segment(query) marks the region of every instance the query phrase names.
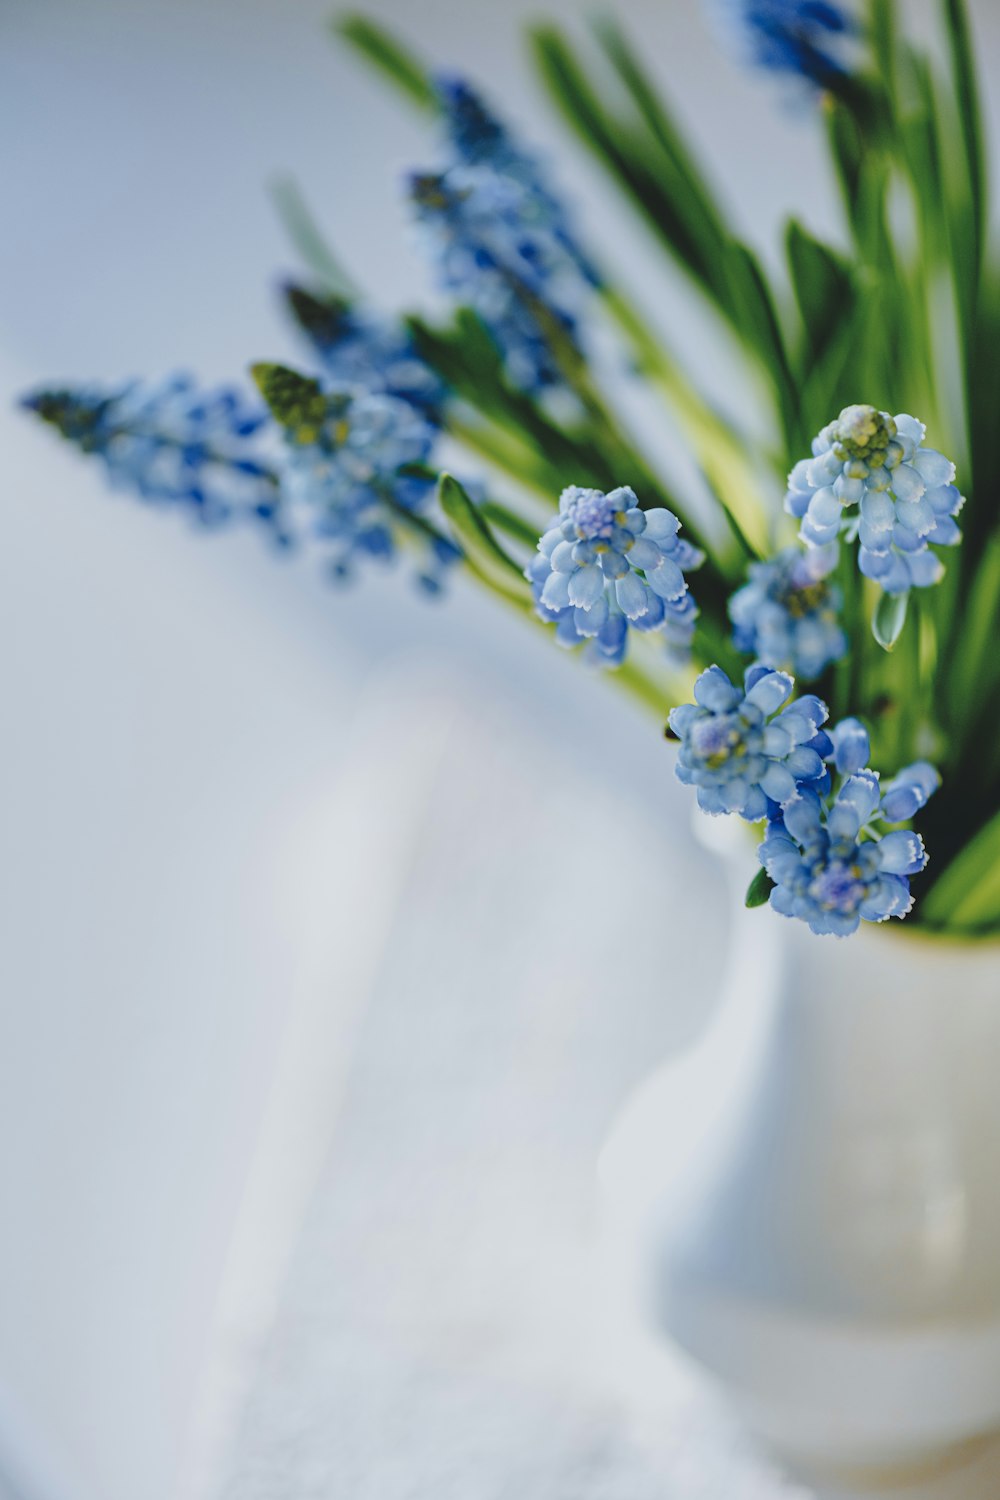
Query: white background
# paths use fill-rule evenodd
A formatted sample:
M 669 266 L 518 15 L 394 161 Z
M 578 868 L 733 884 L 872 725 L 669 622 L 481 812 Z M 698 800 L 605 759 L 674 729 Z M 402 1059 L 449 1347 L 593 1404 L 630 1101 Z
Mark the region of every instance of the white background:
M 401 106 L 326 37 L 327 4 L 306 0 L 8 0 L 0 10 L 0 452 L 3 456 L 0 1130 L 0 1471 L 14 1494 L 70 1500 L 167 1500 L 199 1479 L 225 1413 L 243 1398 L 225 1384 L 241 1360 L 220 1358 L 220 1317 L 243 1305 L 252 1348 L 332 1140 L 362 1018 L 372 1010 L 364 1057 L 391 1056 L 404 1014 L 423 1062 L 454 1046 L 456 985 L 491 1018 L 520 984 L 539 1013 L 524 1021 L 534 1061 L 510 1059 L 489 1129 L 516 1138 L 517 1077 L 559 1077 L 573 1168 L 583 1184 L 603 1124 L 630 1082 L 696 1025 L 711 997 L 722 934 L 713 870 L 693 846 L 655 727 L 471 594 L 430 608 L 400 579 L 376 580 L 347 596 L 332 595 L 304 562 L 275 562 L 246 537 L 205 538 L 105 492 L 99 474 L 11 408 L 15 393 L 37 382 L 192 368 L 205 379 L 230 378 L 254 358 L 293 354 L 275 297 L 276 274 L 295 265 L 263 190 L 273 173 L 293 168 L 347 264 L 387 306 L 428 302 L 424 271 L 410 247 L 397 187 L 403 169 L 433 160 L 433 146 Z M 630 0 L 619 8 L 686 116 L 744 226 L 766 244 L 788 210 L 823 232 L 835 224 L 813 121 L 776 108 L 773 88 L 722 59 L 692 0 Z M 560 174 L 604 254 L 731 405 L 739 375 L 623 208 L 561 133 L 530 74 L 518 28 L 539 6 L 518 0 L 382 0 L 368 10 L 400 26 L 430 57 L 480 78 L 527 134 L 561 153 Z M 449 1076 L 458 1109 L 491 1041 L 491 1023 L 461 1036 Z M 999 55 L 1000 10 L 986 0 L 975 6 L 984 56 Z M 424 957 L 384 964 L 389 935 Z M 348 1172 L 364 1175 L 372 1138 L 362 1133 Z M 557 0 L 543 9 L 578 22 L 583 7 Z

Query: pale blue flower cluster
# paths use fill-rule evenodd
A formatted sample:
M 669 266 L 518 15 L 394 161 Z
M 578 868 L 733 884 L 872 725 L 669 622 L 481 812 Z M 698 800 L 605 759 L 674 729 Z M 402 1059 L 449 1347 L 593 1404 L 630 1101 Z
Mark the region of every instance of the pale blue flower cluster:
M 859 540 L 858 563 L 862 574 L 877 581 L 886 593 L 898 595 L 913 587 L 926 587 L 941 581 L 944 566 L 929 546 L 952 546 L 962 539 L 955 519 L 964 501 L 954 484 L 955 466 L 941 453 L 923 446 L 924 425 L 905 413 L 893 417 L 870 406 L 858 405 L 845 408 L 812 442 L 813 457 L 798 462 L 789 476 L 784 508 L 801 520 L 800 538 L 812 547 L 834 543 L 843 532 L 848 541 Z
M 420 560 L 419 582 L 431 592 L 439 590 L 443 570 L 459 556 L 455 546 L 426 523 L 423 514 L 434 491 L 435 475 L 427 466 L 437 431 L 409 402 L 384 394 L 325 389 L 281 366 L 254 366 L 255 377 L 282 430 L 285 443 L 280 482 L 291 521 L 299 532 L 331 546 L 330 576 L 341 582 L 352 578 L 359 563 L 393 561 L 403 540 L 415 542 Z
M 502 175 L 516 178 L 536 194 L 549 196 L 538 160 L 523 150 L 506 127 L 488 108 L 478 91 L 463 76 L 441 75 L 435 81 L 447 140 L 456 158 L 468 166 L 488 167 Z
M 853 18 L 845 8 L 828 0 L 715 0 L 716 6 L 734 28 L 741 47 L 752 64 L 771 71 L 794 75 L 819 89 L 835 88 L 847 73 L 844 43 L 857 29 Z
M 747 583 L 731 596 L 728 606 L 735 647 L 768 667 L 789 670 L 797 679 L 816 680 L 828 665 L 840 659 L 847 652 L 847 639 L 837 617 L 842 601 L 839 589 L 827 580 L 837 561 L 837 545 L 812 548 L 788 547 L 767 562 L 750 563 Z
M 276 472 L 263 453 L 259 437 L 269 418 L 265 409 L 234 388 L 200 389 L 189 375 L 178 374 L 162 381 L 130 381 L 108 386 L 93 385 L 43 388 L 24 397 L 21 404 L 55 427 L 65 439 L 102 460 L 113 487 L 130 490 L 148 502 L 185 505 L 205 524 L 214 525 L 239 516 L 265 521 L 283 541 Z
M 539 540 L 537 554 L 526 571 L 541 619 L 556 623 L 556 641 L 568 647 L 584 644 L 590 657 L 602 665 L 618 666 L 625 656 L 629 628 L 662 634 L 674 648 L 689 646 L 697 613 L 684 573 L 701 564 L 704 554 L 678 536 L 680 522 L 667 508 L 640 509 L 634 490 L 624 486 L 608 493 L 571 485 L 561 494 L 558 520 Z
M 924 761 L 907 767 L 882 790 L 878 775 L 867 767 L 869 752 L 868 735 L 858 720 L 846 720 L 833 731 L 833 765 L 840 785 L 805 789 L 773 816 L 759 850 L 759 861 L 774 884 L 769 897 L 771 906 L 783 915 L 804 920 L 815 934 L 846 936 L 856 931 L 862 921 L 877 922 L 906 915 L 913 905 L 908 880 L 928 863 L 923 841 L 913 830 L 884 827 L 910 819 L 926 802 L 941 782 L 936 770 Z
M 827 733 L 822 727 L 827 717 L 827 707 L 812 694 L 788 702 L 795 684 L 790 677 L 757 663 L 747 669 L 742 693 L 718 666 L 709 667 L 695 682 L 695 702 L 673 709 L 668 722 L 679 744 L 676 774 L 683 783 L 695 786 L 700 807 L 710 814 L 736 814 L 751 822 L 768 821 L 758 858 L 772 884 L 769 902 L 779 914 L 804 920 L 815 934 L 849 935 L 864 921 L 875 922 L 907 914 L 912 904 L 908 878 L 923 869 L 928 859 L 922 841 L 912 830 L 893 826 L 910 820 L 941 784 L 936 769 L 925 761 L 908 766 L 884 787 L 869 766 L 869 734 L 857 719 L 846 719 Z
M 448 141 L 458 162 L 472 168 L 487 168 L 501 176 L 519 183 L 536 203 L 535 214 L 547 213 L 550 232 L 562 245 L 587 281 L 595 286 L 600 284 L 600 276 L 572 231 L 570 213 L 549 185 L 544 164 L 536 155 L 523 149 L 504 124 L 491 113 L 481 96 L 465 79 L 446 75 L 436 81 Z
M 578 319 L 596 275 L 571 234 L 567 212 L 548 187 L 540 164 L 516 145 L 508 132 L 487 110 L 478 95 L 464 82 L 444 79 L 438 88 L 451 158 L 440 171 L 412 175 L 409 195 L 441 284 L 456 300 L 474 309 L 494 337 L 512 383 L 529 392 L 561 384 L 564 377 L 555 345 L 562 339 L 575 349 L 578 338 Z
M 670 729 L 680 742 L 676 770 L 679 780 L 695 787 L 700 808 L 711 815 L 736 814 L 751 822 L 763 821 L 771 812 L 800 798 L 802 785 L 818 781 L 825 775 L 825 760 L 832 751 L 831 741 L 822 728 L 829 714 L 826 705 L 812 694 L 788 702 L 795 684 L 791 676 L 756 663 L 747 669 L 742 690 L 715 664 L 699 675 L 694 688 L 695 703 L 678 706 L 669 715 Z
M 438 424 L 445 395 L 444 386 L 433 370 L 420 358 L 405 327 L 376 316 L 339 297 L 317 297 L 294 283 L 285 288 L 289 310 L 315 353 L 323 371 L 335 385 L 350 389 L 382 393 L 408 401 L 430 421 Z

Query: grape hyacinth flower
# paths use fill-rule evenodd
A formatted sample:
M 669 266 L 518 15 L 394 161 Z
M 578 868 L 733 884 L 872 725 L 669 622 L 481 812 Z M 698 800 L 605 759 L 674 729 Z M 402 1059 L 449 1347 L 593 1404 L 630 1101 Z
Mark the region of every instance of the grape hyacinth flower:
M 469 306 L 479 315 L 500 349 L 510 382 L 529 393 L 562 384 L 563 375 L 553 344 L 561 338 L 575 348 L 583 287 L 578 265 L 569 255 L 535 198 L 516 181 L 489 170 L 454 167 L 446 173 L 413 175 L 410 184 L 411 200 L 442 287 L 461 304 Z
M 750 563 L 747 583 L 733 594 L 728 605 L 735 647 L 771 668 L 789 670 L 795 677 L 807 680 L 817 679 L 828 665 L 840 659 L 847 651 L 847 639 L 837 617 L 842 602 L 839 590 L 826 580 L 838 561 L 836 544 L 804 550 L 793 545 L 766 562 Z
M 905 768 L 887 784 L 883 792 L 881 806 L 882 814 L 887 821 L 893 823 L 908 821 L 922 808 L 941 784 L 941 778 L 935 767 L 927 762 L 917 762 Z
M 408 401 L 430 421 L 438 424 L 445 394 L 442 382 L 418 354 L 404 327 L 368 314 L 342 297 L 317 298 L 301 286 L 290 283 L 284 291 L 293 317 L 319 359 L 323 372 L 338 386 L 386 394 Z
M 846 407 L 813 441 L 813 457 L 798 462 L 789 477 L 784 509 L 801 520 L 800 537 L 811 547 L 834 543 L 842 531 L 859 541 L 858 564 L 862 574 L 877 581 L 886 593 L 896 595 L 940 582 L 944 566 L 929 546 L 955 546 L 962 538 L 954 518 L 965 501 L 954 484 L 955 467 L 943 454 L 922 445 L 926 427 L 906 413 L 893 417 L 868 405 Z M 852 507 L 858 507 L 855 516 L 845 517 Z
M 458 160 L 471 167 L 486 167 L 520 181 L 531 190 L 548 196 L 539 162 L 520 147 L 504 124 L 489 110 L 480 94 L 465 78 L 443 74 L 435 82 L 448 144 Z
M 236 516 L 262 520 L 275 529 L 278 540 L 285 540 L 281 526 L 277 478 L 272 465 L 263 458 L 258 438 L 268 421 L 267 410 L 231 387 L 201 391 L 191 377 L 180 373 L 160 382 L 129 381 L 110 386 L 47 387 L 22 397 L 22 405 L 56 428 L 66 440 L 103 461 L 113 487 L 129 490 L 151 503 L 187 505 L 203 524 L 217 524 Z
M 662 633 L 671 644 L 682 649 L 690 643 L 697 611 L 684 574 L 702 563 L 704 554 L 678 536 L 680 522 L 667 508 L 640 509 L 633 489 L 624 486 L 608 493 L 572 485 L 562 492 L 558 521 L 539 538 L 538 553 L 524 573 L 531 583 L 538 614 L 543 620 L 556 623 L 556 640 L 567 648 L 585 643 L 588 655 L 599 664 L 617 666 L 625 657 L 629 627 L 641 631 Z
M 573 237 L 566 208 L 549 189 L 539 162 L 516 145 L 507 129 L 489 113 L 479 96 L 463 81 L 445 79 L 438 86 L 450 157 L 441 171 L 413 174 L 408 185 L 411 203 L 442 288 L 477 313 L 495 340 L 512 383 L 530 393 L 563 385 L 563 371 L 557 347 L 563 341 L 575 352 L 578 344 L 578 320 L 590 290 L 599 283 L 596 273 Z
M 783 915 L 804 920 L 815 934 L 846 936 L 856 931 L 862 921 L 877 922 L 906 915 L 913 906 L 908 877 L 924 869 L 928 858 L 921 838 L 911 830 L 879 826 L 904 822 L 923 806 L 941 782 L 936 769 L 922 761 L 906 768 L 882 791 L 878 775 L 865 765 L 869 756 L 868 735 L 858 720 L 846 720 L 831 732 L 834 766 L 842 779 L 837 792 L 806 789 L 772 819 L 758 853 L 761 864 L 774 885 L 769 898 L 771 906 Z
M 334 546 L 330 574 L 339 582 L 351 578 L 359 561 L 392 561 L 403 538 L 416 542 L 424 558 L 418 580 L 430 593 L 439 590 L 442 570 L 459 556 L 457 549 L 430 524 L 422 513 L 432 495 L 436 476 L 426 467 L 437 432 L 409 403 L 388 395 L 322 389 L 318 383 L 280 365 L 258 364 L 251 371 L 283 432 L 285 451 L 280 483 L 292 517 L 313 537 Z
M 491 113 L 481 96 L 464 78 L 444 76 L 436 81 L 448 142 L 459 163 L 472 168 L 488 168 L 500 176 L 518 182 L 535 201 L 554 235 L 579 267 L 587 281 L 596 286 L 600 284 L 600 277 L 571 231 L 569 214 L 547 182 L 542 162 L 520 146 L 506 126 Z
M 856 22 L 846 9 L 830 0 L 715 0 L 716 7 L 735 34 L 741 50 L 752 65 L 774 72 L 793 75 L 819 90 L 836 89 L 848 75 L 843 44 L 857 31 Z
M 801 797 L 803 784 L 819 781 L 826 773 L 824 761 L 833 748 L 822 728 L 829 714 L 825 704 L 812 694 L 788 702 L 795 684 L 790 676 L 757 663 L 747 668 L 742 692 L 717 664 L 699 675 L 694 688 L 695 703 L 674 708 L 669 715 L 670 729 L 680 742 L 675 774 L 685 784 L 695 786 L 700 808 L 711 815 L 736 814 L 751 822 L 763 821 L 774 809 L 787 806 Z

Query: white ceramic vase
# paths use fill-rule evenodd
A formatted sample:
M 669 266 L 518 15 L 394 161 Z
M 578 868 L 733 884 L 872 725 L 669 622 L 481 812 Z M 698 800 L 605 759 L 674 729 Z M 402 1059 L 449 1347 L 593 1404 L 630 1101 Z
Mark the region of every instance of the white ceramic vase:
M 848 940 L 814 937 L 802 923 L 738 907 L 725 991 L 706 1035 L 690 1054 L 656 1072 L 627 1103 L 602 1156 L 601 1171 L 612 1237 L 646 1315 L 721 1382 L 749 1426 L 793 1463 L 848 1473 L 917 1465 L 1000 1425 L 1000 944 L 963 944 L 909 934 L 901 923 L 866 929 Z M 743 849 L 739 880 L 754 867 Z

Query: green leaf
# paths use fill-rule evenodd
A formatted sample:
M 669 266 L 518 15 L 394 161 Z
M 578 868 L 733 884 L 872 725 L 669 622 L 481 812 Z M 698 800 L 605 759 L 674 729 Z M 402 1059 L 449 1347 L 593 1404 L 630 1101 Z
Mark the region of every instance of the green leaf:
M 364 57 L 366 61 L 380 71 L 416 105 L 429 111 L 438 110 L 438 95 L 426 71 L 414 54 L 386 30 L 364 16 L 357 13 L 334 17 L 331 22 L 332 29 Z
M 857 233 L 858 223 L 860 186 L 863 167 L 864 150 L 857 122 L 847 107 L 838 101 L 830 99 L 825 104 L 825 114 L 830 148 L 845 210 Z
M 555 27 L 543 26 L 533 29 L 531 37 L 537 68 L 555 103 L 585 146 L 598 158 L 621 191 L 628 197 L 660 241 L 731 319 L 735 314 L 726 274 L 727 236 L 705 211 L 706 196 L 693 194 L 683 171 L 642 119 L 614 113 L 604 103 L 608 90 L 591 81 L 568 42 Z
M 459 308 L 454 329 L 436 329 L 416 318 L 405 320 L 419 354 L 457 394 L 492 421 L 516 433 L 521 440 L 530 444 L 553 470 L 553 499 L 566 482 L 561 476 L 571 473 L 574 482 L 609 490 L 621 481 L 588 436 L 568 433 L 545 414 L 529 396 L 511 387 L 506 381 L 499 352 L 489 334 L 473 312 Z
M 949 42 L 955 98 L 958 110 L 970 190 L 976 266 L 981 258 L 986 218 L 986 180 L 982 120 L 972 38 L 965 0 L 943 0 L 944 19 Z
M 895 0 L 871 0 L 871 40 L 872 52 L 894 113 L 899 115 L 897 79 L 898 66 L 897 55 L 897 39 L 898 27 Z
M 979 554 L 975 571 L 964 593 L 963 607 L 949 623 L 959 628 L 953 630 L 949 643 L 952 653 L 942 685 L 954 720 L 958 725 L 969 718 L 969 706 L 979 701 L 989 716 L 996 718 L 992 690 L 1000 665 L 997 660 L 996 635 L 1000 618 L 1000 535 L 995 533 Z
M 292 318 L 308 339 L 321 347 L 335 343 L 343 335 L 345 324 L 349 318 L 351 303 L 349 299 L 338 295 L 317 296 L 304 287 L 294 282 L 288 282 L 284 288 L 285 300 Z
M 684 184 L 689 202 L 695 205 L 706 226 L 721 240 L 728 236 L 724 214 L 711 191 L 704 172 L 684 138 L 666 103 L 645 71 L 622 30 L 611 16 L 605 16 L 593 23 L 595 35 L 630 96 L 649 133 L 670 160 L 672 167 Z
M 823 355 L 831 341 L 853 310 L 854 290 L 850 269 L 844 260 L 810 233 L 794 218 L 786 226 L 786 252 L 793 289 L 802 321 L 805 338 L 805 360 L 807 368 Z
M 947 867 L 920 904 L 920 917 L 930 925 L 960 931 L 986 930 L 1000 925 L 1000 814 L 998 812 Z
M 768 903 L 770 893 L 775 884 L 765 869 L 761 868 L 757 871 L 746 892 L 745 905 L 749 910 Z
M 265 402 L 278 422 L 285 427 L 296 430 L 300 441 L 308 441 L 302 430 L 309 431 L 322 422 L 326 414 L 327 404 L 318 382 L 284 365 L 268 362 L 257 362 L 250 367 L 250 372 Z
M 270 195 L 280 221 L 303 262 L 318 280 L 323 289 L 335 297 L 352 301 L 357 295 L 357 289 L 332 252 L 309 209 L 296 180 L 291 175 L 282 175 L 272 180 L 269 186 Z
M 908 591 L 896 596 L 882 592 L 873 614 L 872 631 L 875 639 L 886 652 L 892 651 L 901 633 L 906 620 L 909 595 Z
M 798 402 L 797 384 L 791 372 L 781 326 L 770 285 L 756 254 L 744 244 L 734 240 L 730 247 L 728 272 L 735 302 L 741 313 L 737 325 L 745 341 L 757 352 L 773 381 L 786 435 L 790 437 L 794 434 Z
M 672 258 L 694 281 L 752 354 L 763 364 L 775 386 L 788 439 L 793 436 L 794 390 L 773 298 L 762 269 L 750 251 L 736 240 L 698 165 L 660 99 L 616 28 L 607 22 L 598 28 L 599 41 L 629 96 L 624 107 L 617 102 L 613 81 L 592 75 L 559 29 L 548 25 L 535 28 L 531 34 L 537 68 L 556 105 L 585 146 L 596 156 L 618 188 L 626 195 Z
M 530 602 L 531 590 L 519 564 L 500 547 L 483 517 L 460 483 L 448 473 L 442 473 L 438 482 L 438 501 L 456 540 L 473 570 L 492 587 L 510 598 Z
M 479 508 L 480 514 L 485 521 L 493 525 L 526 547 L 535 550 L 542 532 L 538 525 L 527 520 L 498 501 L 486 500 Z

